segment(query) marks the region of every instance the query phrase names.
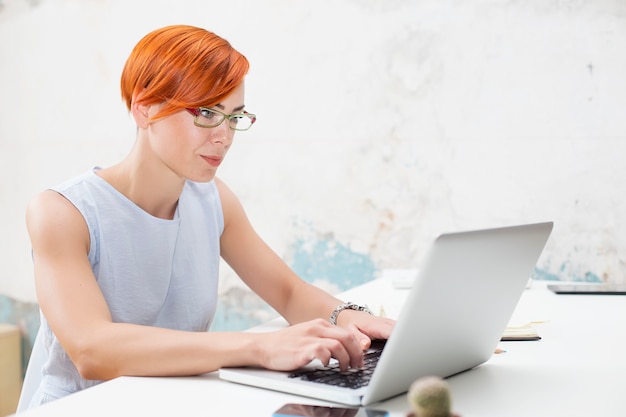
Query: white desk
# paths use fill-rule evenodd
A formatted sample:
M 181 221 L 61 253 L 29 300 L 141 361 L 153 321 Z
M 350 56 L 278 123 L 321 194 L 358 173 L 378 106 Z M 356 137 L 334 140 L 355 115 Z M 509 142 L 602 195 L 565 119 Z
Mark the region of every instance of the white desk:
M 489 361 L 479 367 L 448 379 L 452 389 L 453 409 L 463 417 L 520 416 L 528 417 L 557 416 L 603 417 L 626 416 L 626 296 L 555 295 L 547 290 L 544 283 L 536 282 L 523 295 L 511 323 L 522 324 L 531 321 L 546 321 L 536 327 L 543 339 L 539 341 L 500 343 L 507 353 L 492 356 Z M 251 416 L 268 417 L 285 402 L 325 403 L 319 401 L 221 381 L 213 374 L 183 378 L 119 378 L 22 414 L 26 417 L 53 416 L 186 416 Z M 378 300 L 385 300 L 384 308 L 391 317 L 396 313 L 406 291 L 393 289 L 386 280 L 378 280 L 348 292 L 350 301 L 367 303 L 376 309 Z M 404 394 L 375 406 L 390 411 L 392 416 L 404 416 L 410 410 Z M 283 325 L 276 320 L 267 327 Z

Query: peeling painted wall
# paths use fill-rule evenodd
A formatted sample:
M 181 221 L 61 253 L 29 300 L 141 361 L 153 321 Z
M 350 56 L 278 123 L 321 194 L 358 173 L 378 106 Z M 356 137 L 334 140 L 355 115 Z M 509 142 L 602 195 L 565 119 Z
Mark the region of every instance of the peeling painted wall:
M 336 292 L 375 277 L 385 268 L 415 268 L 430 241 L 440 232 L 554 219 L 555 230 L 534 274 L 539 279 L 626 282 L 626 195 L 624 191 L 626 138 L 626 3 L 619 0 L 504 1 L 408 0 L 322 0 L 313 2 L 278 0 L 242 0 L 219 13 L 210 12 L 224 3 L 206 1 L 38 0 L 0 0 L 0 227 L 3 232 L 0 242 L 0 293 L 25 301 L 35 301 L 28 241 L 23 223 L 25 203 L 39 190 L 97 165 L 110 165 L 130 150 L 135 130 L 119 98 L 118 77 L 130 49 L 146 32 L 169 23 L 188 23 L 210 28 L 228 39 L 250 59 L 252 66 L 247 82 L 247 106 L 260 116 L 253 130 L 239 136 L 219 174 L 240 197 L 259 233 L 303 278 Z M 222 266 L 222 301 L 215 328 L 243 328 L 271 317 L 272 312 L 251 295 L 227 266 Z

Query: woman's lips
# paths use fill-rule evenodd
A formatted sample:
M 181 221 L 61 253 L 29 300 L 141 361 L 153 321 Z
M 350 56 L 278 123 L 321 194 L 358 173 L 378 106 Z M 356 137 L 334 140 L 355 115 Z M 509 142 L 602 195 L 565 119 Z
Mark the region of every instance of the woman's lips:
M 221 163 L 222 162 L 222 158 L 221 157 L 213 156 L 204 156 L 203 154 L 202 158 L 210 165 L 214 167 L 218 167 Z

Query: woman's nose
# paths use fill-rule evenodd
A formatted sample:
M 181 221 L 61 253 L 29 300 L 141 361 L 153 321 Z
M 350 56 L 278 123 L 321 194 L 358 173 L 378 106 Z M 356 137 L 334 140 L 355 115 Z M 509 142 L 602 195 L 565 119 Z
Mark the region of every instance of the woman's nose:
M 228 120 L 224 120 L 221 124 L 213 128 L 212 127 L 211 138 L 212 142 L 217 143 L 221 143 L 225 145 L 228 145 L 232 142 L 234 134 L 234 130 L 230 129 Z

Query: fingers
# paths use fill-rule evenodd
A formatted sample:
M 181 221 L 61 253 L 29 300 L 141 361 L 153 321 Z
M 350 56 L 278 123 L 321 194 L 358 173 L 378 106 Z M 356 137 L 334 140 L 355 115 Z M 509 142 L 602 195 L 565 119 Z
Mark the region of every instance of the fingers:
M 372 316 L 364 316 L 364 319 L 349 325 L 348 328 L 352 330 L 356 337 L 360 342 L 363 349 L 367 349 L 371 344 L 371 340 L 388 340 L 395 325 L 395 321 L 390 319 Z
M 363 367 L 363 351 L 369 348 L 373 339 L 379 339 L 384 340 L 388 339 L 395 325 L 395 320 L 368 315 L 361 313 L 360 319 L 343 327 L 339 326 L 334 326 L 324 320 L 315 320 L 309 323 L 311 331 L 320 331 L 314 334 L 320 338 L 320 344 L 311 349 L 314 358 L 321 360 L 326 366 L 331 358 L 335 358 L 339 363 L 341 370 Z
M 324 320 L 320 319 L 294 325 L 282 330 L 263 335 L 264 342 L 260 345 L 261 352 L 260 357 L 262 366 L 270 369 L 283 370 L 292 370 L 304 366 L 314 359 L 321 361 L 324 365 L 328 365 L 333 358 L 337 361 L 341 371 L 350 368 L 358 368 L 363 366 L 363 350 L 354 330 L 334 326 Z
M 333 357 L 335 359 L 339 362 L 340 369 L 345 370 L 350 366 L 352 366 L 349 353 L 339 341 L 329 338 L 319 339 L 319 342 L 311 344 L 310 347 L 313 357 L 321 361 L 324 365 L 328 365 Z
M 315 358 L 319 359 L 326 365 L 329 363 L 331 358 L 337 359 L 341 370 L 345 370 L 349 368 L 358 368 L 363 366 L 363 349 L 354 331 L 341 328 L 330 324 L 324 321 L 319 322 L 315 321 L 314 326 L 322 326 L 314 329 L 314 331 L 319 331 L 318 338 L 311 346 L 315 353 Z

